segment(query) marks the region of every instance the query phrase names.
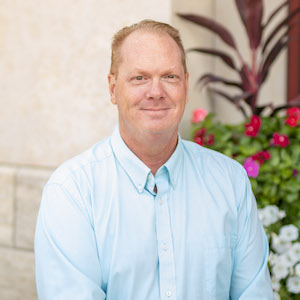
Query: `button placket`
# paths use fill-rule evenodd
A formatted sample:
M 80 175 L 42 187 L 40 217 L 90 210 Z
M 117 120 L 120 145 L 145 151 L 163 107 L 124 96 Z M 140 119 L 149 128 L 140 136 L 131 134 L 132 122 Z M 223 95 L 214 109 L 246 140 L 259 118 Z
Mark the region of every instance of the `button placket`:
M 168 244 L 165 240 L 165 242 L 163 242 L 163 246 L 162 247 L 164 251 L 167 251 L 168 249 Z
M 172 238 L 171 227 L 167 197 L 168 185 L 160 181 L 158 184 L 158 191 L 156 205 L 156 229 L 158 245 L 159 266 L 160 282 L 160 291 L 161 299 L 176 299 L 175 267 Z
M 163 196 L 159 199 L 159 204 L 162 205 L 166 202 L 166 198 L 167 197 Z

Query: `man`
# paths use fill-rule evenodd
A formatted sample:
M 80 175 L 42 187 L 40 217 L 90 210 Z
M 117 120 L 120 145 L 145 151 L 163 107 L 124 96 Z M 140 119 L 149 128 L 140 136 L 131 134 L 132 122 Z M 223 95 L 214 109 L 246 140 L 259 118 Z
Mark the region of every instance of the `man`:
M 119 123 L 112 136 L 98 143 L 89 150 L 65 163 L 52 175 L 44 190 L 37 225 L 35 242 L 37 287 L 39 299 L 122 300 L 147 300 L 170 299 L 190 300 L 229 299 L 273 299 L 267 265 L 268 243 L 262 226 L 258 218 L 256 206 L 249 181 L 242 166 L 221 154 L 204 148 L 194 143 L 181 140 L 178 134 L 178 126 L 188 99 L 188 74 L 186 68 L 184 51 L 177 30 L 166 24 L 147 20 L 125 28 L 116 34 L 113 41 L 111 70 L 108 78 L 112 104 L 118 105 Z

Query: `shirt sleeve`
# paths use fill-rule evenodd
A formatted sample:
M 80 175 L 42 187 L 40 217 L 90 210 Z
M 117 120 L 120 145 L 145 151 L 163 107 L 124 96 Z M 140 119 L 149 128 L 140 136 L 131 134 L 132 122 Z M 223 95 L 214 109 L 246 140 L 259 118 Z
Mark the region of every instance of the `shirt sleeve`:
M 101 286 L 102 281 L 100 264 L 94 232 L 93 226 L 91 221 L 78 192 L 71 196 L 61 185 L 55 184 L 48 184 L 44 189 L 36 227 L 35 244 L 36 274 L 36 281 L 38 296 L 40 300 L 64 300 L 68 299 L 77 300 L 101 300 L 105 299 L 105 294 Z
M 231 280 L 230 299 L 235 300 L 269 300 L 274 299 L 273 294 L 268 267 L 269 244 L 263 227 L 258 217 L 256 202 L 255 198 L 253 194 L 250 182 L 245 172 L 243 178 L 240 177 L 240 182 L 244 179 L 245 184 L 239 184 L 239 186 L 243 188 L 242 195 L 238 209 L 237 236 L 237 240 L 234 251 L 233 271 Z

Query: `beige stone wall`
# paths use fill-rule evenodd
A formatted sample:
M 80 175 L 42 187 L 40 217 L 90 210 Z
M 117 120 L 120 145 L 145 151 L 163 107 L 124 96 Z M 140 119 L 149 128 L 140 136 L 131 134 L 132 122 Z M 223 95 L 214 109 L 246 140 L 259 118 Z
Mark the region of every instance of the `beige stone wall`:
M 0 299 L 6 300 L 33 299 L 37 299 L 35 288 L 34 271 L 34 263 L 33 242 L 36 218 L 39 206 L 42 189 L 50 175 L 50 170 L 25 167 L 8 167 L 0 166 Z

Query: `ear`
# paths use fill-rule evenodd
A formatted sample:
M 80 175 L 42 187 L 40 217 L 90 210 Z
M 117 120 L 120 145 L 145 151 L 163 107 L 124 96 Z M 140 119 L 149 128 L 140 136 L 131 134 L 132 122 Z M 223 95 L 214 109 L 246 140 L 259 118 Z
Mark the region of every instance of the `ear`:
M 110 73 L 108 75 L 109 90 L 111 98 L 111 102 L 114 104 L 117 104 L 115 93 L 115 89 L 116 83 L 115 85 L 116 80 L 115 75 L 114 75 Z
M 189 98 L 189 74 L 187 71 L 185 77 L 185 82 L 186 96 L 186 103 L 188 102 Z

